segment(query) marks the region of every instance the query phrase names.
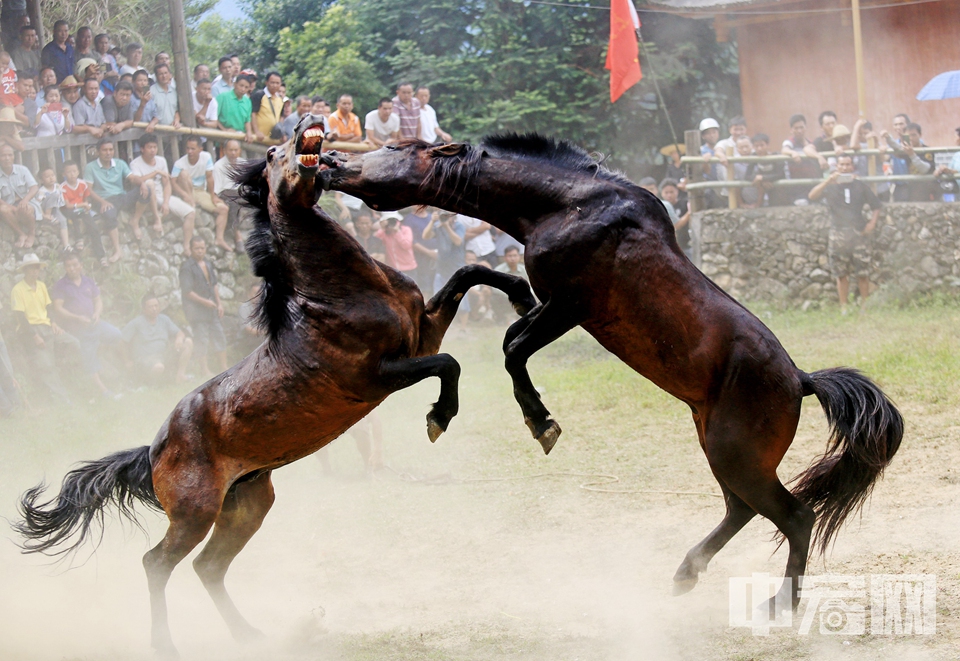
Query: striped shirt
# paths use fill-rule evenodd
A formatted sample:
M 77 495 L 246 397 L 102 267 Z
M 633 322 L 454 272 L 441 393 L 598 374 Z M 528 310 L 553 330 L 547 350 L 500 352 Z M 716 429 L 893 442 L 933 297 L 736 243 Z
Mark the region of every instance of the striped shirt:
M 400 100 L 398 95 L 393 98 L 393 114 L 399 115 L 400 121 L 400 137 L 416 139 L 419 138 L 419 126 L 421 110 L 421 105 L 418 99 L 412 98 L 409 107 L 404 106 Z

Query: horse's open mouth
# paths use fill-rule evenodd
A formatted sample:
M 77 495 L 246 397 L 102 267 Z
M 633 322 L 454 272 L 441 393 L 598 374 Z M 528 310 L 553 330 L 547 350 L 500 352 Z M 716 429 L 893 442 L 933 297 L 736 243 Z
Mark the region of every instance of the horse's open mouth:
M 309 168 L 315 168 L 319 166 L 320 157 L 324 133 L 322 124 L 315 124 L 305 129 L 300 135 L 297 141 L 296 148 L 298 163 L 302 166 Z

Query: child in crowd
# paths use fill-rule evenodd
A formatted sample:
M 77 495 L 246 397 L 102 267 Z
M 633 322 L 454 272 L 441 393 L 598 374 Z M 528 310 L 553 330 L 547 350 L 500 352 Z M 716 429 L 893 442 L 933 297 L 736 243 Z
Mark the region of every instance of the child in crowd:
M 5 51 L 0 51 L 0 104 L 7 106 L 14 107 L 22 106 L 24 100 L 16 93 L 16 87 L 18 79 L 16 70 L 11 67 L 12 63 L 11 56 Z
M 688 258 L 692 256 L 690 240 L 689 223 L 691 215 L 688 204 L 680 200 L 679 184 L 676 179 L 666 178 L 659 185 L 660 197 L 673 223 L 678 244 Z
M 754 187 L 739 189 L 740 199 L 742 206 L 749 208 L 753 208 L 762 205 L 763 192 Z M 735 143 L 736 155 L 742 157 L 755 155 L 751 139 L 746 135 L 738 137 Z M 750 164 L 746 163 L 738 162 L 733 164 L 734 179 L 738 181 L 743 181 L 747 180 L 747 174 Z
M 754 182 L 758 190 L 757 206 L 773 205 L 778 206 L 791 203 L 789 192 L 772 188 L 771 184 L 786 178 L 785 165 L 783 161 L 750 163 L 746 173 L 745 179 Z M 758 133 L 751 140 L 755 156 L 770 156 L 769 147 L 770 139 L 766 134 Z
M 61 102 L 61 94 L 58 86 L 48 86 L 45 90 L 44 98 L 45 102 L 39 109 L 35 124 L 37 137 L 58 136 L 72 131 L 72 124 L 70 120 L 69 111 Z
M 63 252 L 71 252 L 72 248 L 69 238 L 67 218 L 63 214 L 61 210 L 65 203 L 63 197 L 61 188 L 56 179 L 56 173 L 53 167 L 45 167 L 39 171 L 40 184 L 36 198 L 40 205 L 44 220 L 59 227 Z
M 89 185 L 84 180 L 80 179 L 80 172 L 79 165 L 73 161 L 67 161 L 63 167 L 64 176 L 65 180 L 61 186 L 61 191 L 64 201 L 62 212 L 74 226 L 74 234 L 81 237 L 74 246 L 74 250 L 81 251 L 84 247 L 83 237 L 85 232 L 91 228 L 92 218 L 90 198 L 92 191 Z

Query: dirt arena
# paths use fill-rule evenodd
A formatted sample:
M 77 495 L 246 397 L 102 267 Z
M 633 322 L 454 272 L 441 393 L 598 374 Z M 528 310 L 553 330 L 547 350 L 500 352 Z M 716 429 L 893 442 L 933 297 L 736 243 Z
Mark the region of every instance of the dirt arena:
M 686 408 L 621 365 L 578 330 L 531 360 L 531 373 L 565 433 L 547 458 L 522 424 L 499 349 L 501 329 L 474 329 L 467 335 L 452 334 L 444 347 L 462 362 L 461 412 L 435 446 L 427 441 L 423 416 L 438 392 L 436 379 L 397 394 L 380 407 L 387 471 L 365 477 L 353 439 L 346 435 L 329 446 L 333 473 L 326 476 L 313 456 L 274 473 L 278 500 L 263 527 L 233 565 L 226 582 L 241 612 L 266 635 L 257 645 L 235 644 L 187 560 L 176 569 L 167 589 L 172 634 L 184 659 L 368 660 L 455 659 L 579 660 L 794 659 L 956 659 L 960 653 L 960 460 L 960 311 L 950 307 L 874 311 L 861 318 L 839 318 L 834 312 L 761 314 L 803 370 L 851 364 L 875 377 L 900 406 L 907 423 L 904 444 L 862 515 L 842 532 L 827 560 L 813 559 L 807 574 L 936 574 L 936 634 L 906 636 L 847 636 L 775 628 L 768 637 L 728 626 L 728 578 L 783 572 L 787 551 L 775 551 L 770 522 L 756 518 L 718 554 L 693 593 L 671 597 L 672 577 L 687 550 L 719 523 L 724 510 Z M 71 570 L 39 556 L 21 556 L 7 527 L 0 550 L 0 660 L 149 660 L 149 606 L 140 557 L 150 545 L 140 533 L 112 522 L 97 553 L 82 551 Z M 148 443 L 182 392 L 172 387 L 65 414 L 49 411 L 0 425 L 0 515 L 13 519 L 17 495 L 43 478 L 57 485 L 71 463 Z M 827 431 L 818 403 L 806 399 L 797 439 L 780 469 L 784 480 L 803 468 L 824 446 Z M 620 482 L 602 488 L 645 493 L 605 493 L 579 488 L 603 478 L 557 474 L 616 475 Z M 163 535 L 165 520 L 148 512 L 145 516 L 152 544 Z

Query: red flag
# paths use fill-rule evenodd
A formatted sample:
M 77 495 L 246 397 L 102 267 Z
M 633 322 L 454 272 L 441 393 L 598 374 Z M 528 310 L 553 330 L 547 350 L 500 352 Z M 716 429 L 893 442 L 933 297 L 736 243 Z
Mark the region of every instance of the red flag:
M 632 0 L 612 0 L 610 18 L 610 38 L 605 68 L 611 71 L 610 78 L 611 102 L 615 102 L 625 91 L 642 79 L 638 53 L 638 43 L 636 30 L 640 29 L 640 22 Z

